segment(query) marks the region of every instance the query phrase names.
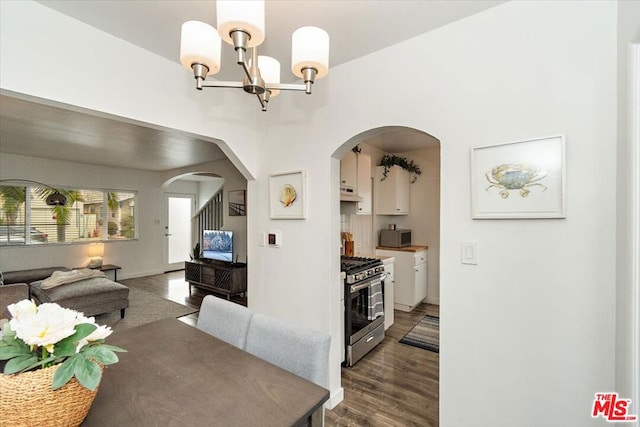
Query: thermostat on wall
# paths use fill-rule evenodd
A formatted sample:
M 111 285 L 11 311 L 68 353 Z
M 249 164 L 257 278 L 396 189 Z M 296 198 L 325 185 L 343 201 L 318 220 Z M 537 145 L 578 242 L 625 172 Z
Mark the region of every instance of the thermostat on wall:
M 267 240 L 268 246 L 273 247 L 280 247 L 281 245 L 281 231 L 277 230 L 279 231 L 270 231 L 267 235 Z

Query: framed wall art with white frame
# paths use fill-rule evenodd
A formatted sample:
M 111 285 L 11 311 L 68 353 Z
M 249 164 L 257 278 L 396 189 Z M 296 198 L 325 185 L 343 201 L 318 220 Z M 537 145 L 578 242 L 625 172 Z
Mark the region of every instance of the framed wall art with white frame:
M 271 219 L 306 219 L 306 174 L 303 170 L 285 173 L 273 174 L 269 176 L 269 187 L 270 215 Z
M 489 146 L 472 148 L 471 161 L 472 219 L 557 218 L 566 218 L 566 204 L 565 139 L 564 134 Z

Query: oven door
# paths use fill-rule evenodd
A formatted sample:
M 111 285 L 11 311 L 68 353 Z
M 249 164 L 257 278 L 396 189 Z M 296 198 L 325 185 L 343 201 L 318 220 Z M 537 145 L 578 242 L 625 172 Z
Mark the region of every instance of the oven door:
M 373 330 L 380 324 L 384 322 L 384 297 L 383 280 L 385 275 L 381 275 L 376 277 L 367 279 L 359 283 L 350 285 L 347 289 L 349 295 L 346 299 L 346 337 L 348 344 L 352 345 Z

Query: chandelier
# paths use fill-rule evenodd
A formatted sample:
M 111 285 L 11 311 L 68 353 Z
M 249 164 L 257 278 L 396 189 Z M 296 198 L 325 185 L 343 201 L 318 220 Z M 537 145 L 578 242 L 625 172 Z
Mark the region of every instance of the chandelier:
M 311 94 L 312 85 L 316 79 L 324 77 L 328 72 L 329 34 L 320 28 L 308 26 L 299 28 L 292 34 L 292 59 L 291 72 L 303 80 L 305 84 L 280 84 L 280 62 L 271 57 L 258 55 L 257 48 L 265 39 L 264 0 L 239 1 L 227 0 L 218 0 L 216 4 L 217 12 L 217 29 L 205 23 L 197 21 L 187 21 L 182 26 L 180 60 L 185 67 L 193 72 L 196 82 L 196 89 L 201 91 L 203 87 L 221 87 L 242 88 L 246 92 L 256 96 L 262 106 L 262 111 L 266 111 L 269 100 L 278 95 L 280 90 L 303 91 L 307 94 Z M 232 45 L 236 53 L 236 62 L 243 67 L 245 75 L 242 82 L 230 82 L 211 80 L 205 78 L 220 71 L 221 39 Z M 247 60 L 247 48 L 251 48 L 250 56 Z

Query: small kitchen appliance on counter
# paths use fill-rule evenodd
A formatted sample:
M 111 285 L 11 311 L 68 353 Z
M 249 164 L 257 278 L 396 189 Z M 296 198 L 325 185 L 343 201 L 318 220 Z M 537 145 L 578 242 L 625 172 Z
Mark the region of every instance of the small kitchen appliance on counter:
M 407 229 L 397 229 L 384 229 L 380 230 L 380 246 L 387 247 L 401 247 L 410 246 L 412 241 L 412 235 L 411 230 Z
M 384 298 L 383 281 L 386 276 L 384 272 L 384 266 L 381 260 L 377 258 L 353 257 L 341 256 L 341 271 L 345 273 L 345 366 L 352 366 L 384 339 Z

